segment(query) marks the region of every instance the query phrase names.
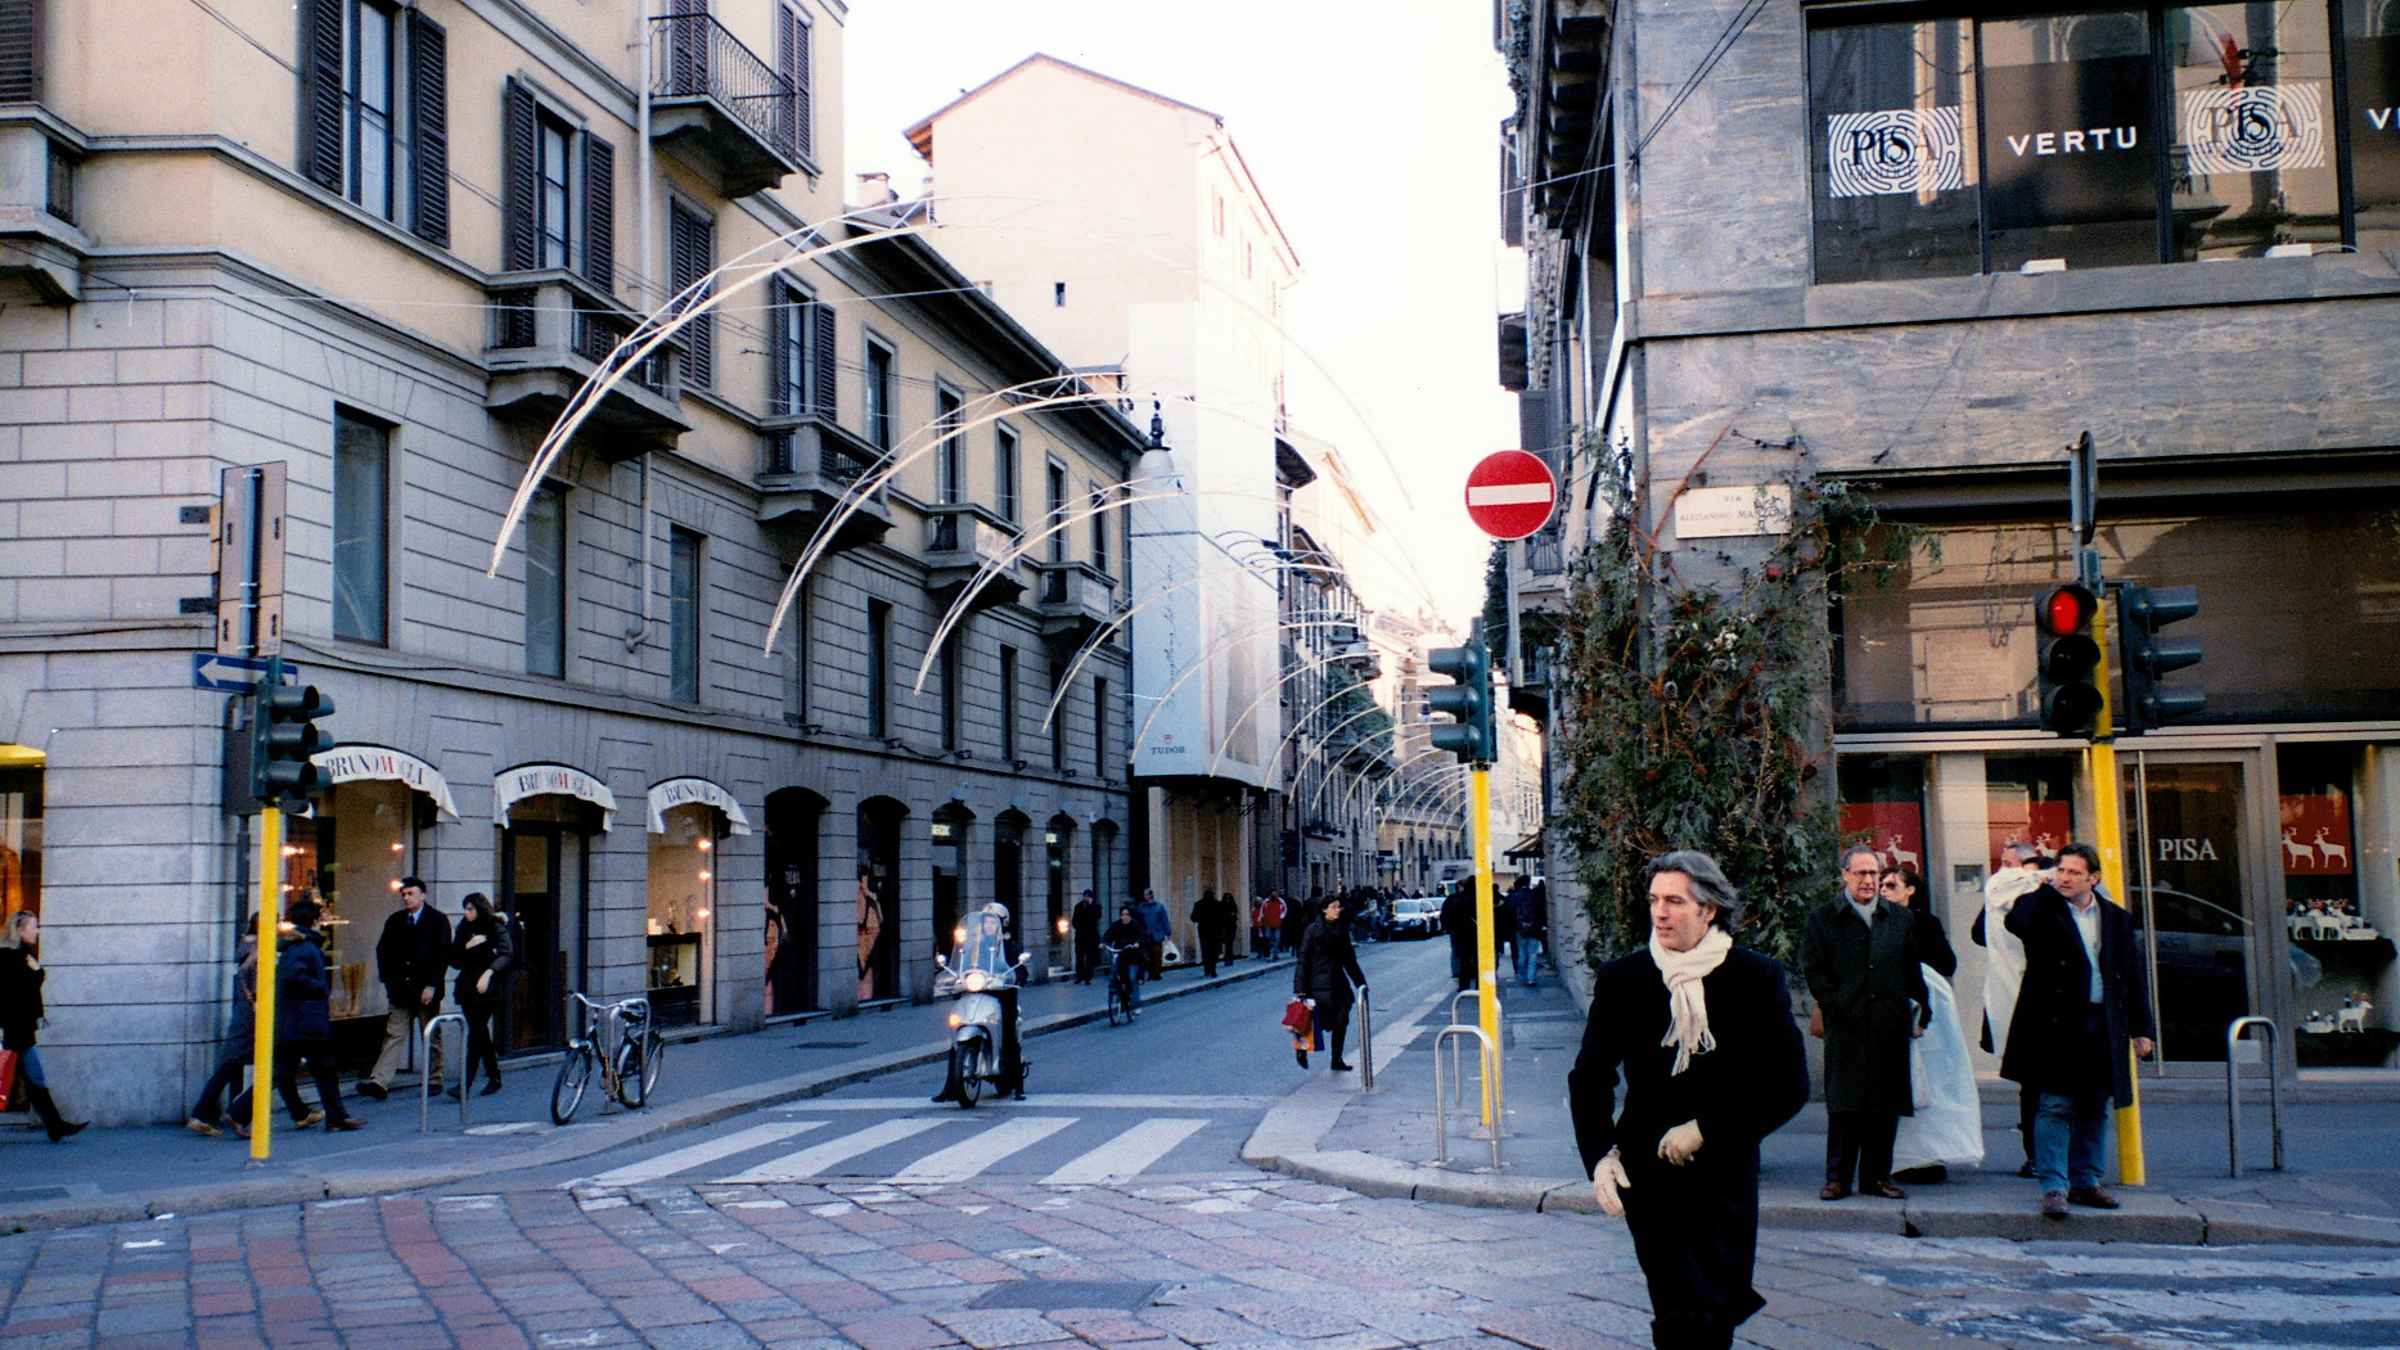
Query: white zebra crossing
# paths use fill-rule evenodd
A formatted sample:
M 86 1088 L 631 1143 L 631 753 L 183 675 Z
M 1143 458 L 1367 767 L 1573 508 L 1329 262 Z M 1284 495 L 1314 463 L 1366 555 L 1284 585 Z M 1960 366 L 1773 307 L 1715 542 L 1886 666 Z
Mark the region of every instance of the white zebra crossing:
M 948 1183 L 968 1180 L 1012 1155 L 1076 1124 L 1076 1117 L 1026 1117 L 1005 1122 L 918 1160 L 891 1178 L 895 1183 Z
M 771 1184 L 859 1174 L 844 1164 L 929 1134 L 946 1125 L 971 1129 L 971 1133 L 926 1140 L 934 1148 L 884 1178 L 895 1184 L 950 1184 L 979 1177 L 1088 1120 L 1074 1115 L 1019 1115 L 992 1121 L 961 1115 L 903 1117 L 882 1121 L 755 1162 L 745 1169 L 712 1178 L 712 1184 Z M 1205 1117 L 1155 1117 L 1136 1121 L 1041 1177 L 1045 1185 L 1113 1184 L 1131 1180 L 1155 1166 L 1212 1123 Z M 822 1129 L 833 1120 L 783 1120 L 745 1128 L 567 1183 L 569 1189 L 633 1186 L 710 1170 L 709 1165 L 767 1151 L 796 1136 Z
M 1043 1178 L 1046 1184 L 1108 1184 L 1130 1180 L 1166 1155 L 1209 1123 L 1203 1119 L 1152 1119 L 1124 1131 L 1101 1146 L 1086 1153 Z
M 658 1180 L 690 1169 L 770 1145 L 823 1126 L 824 1121 L 790 1121 L 760 1125 L 675 1150 L 598 1175 L 583 1184 L 603 1186 L 626 1186 Z
M 906 1118 L 881 1122 L 845 1136 L 788 1154 L 725 1179 L 730 1184 L 793 1182 L 811 1179 L 839 1164 L 902 1141 L 949 1122 L 950 1118 Z

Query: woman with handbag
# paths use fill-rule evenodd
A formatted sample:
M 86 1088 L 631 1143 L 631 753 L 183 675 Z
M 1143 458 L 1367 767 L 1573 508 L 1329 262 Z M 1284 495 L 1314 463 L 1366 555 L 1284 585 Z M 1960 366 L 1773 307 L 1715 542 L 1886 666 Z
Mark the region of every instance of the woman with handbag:
M 482 1095 L 497 1093 L 502 1084 L 493 1036 L 493 1020 L 505 990 L 505 977 L 513 967 L 513 950 L 506 918 L 497 912 L 488 897 L 479 892 L 467 895 L 462 904 L 462 917 L 453 934 L 452 964 L 458 971 L 454 991 L 468 1028 L 467 1056 L 458 1087 L 449 1093 L 458 1097 L 481 1064 L 486 1081 Z
M 1331 1069 L 1336 1072 L 1351 1071 L 1343 1056 L 1354 990 L 1365 991 L 1368 982 L 1359 966 L 1354 946 L 1342 921 L 1344 905 L 1339 895 L 1324 902 L 1320 915 L 1310 923 L 1301 941 L 1294 969 L 1293 993 L 1310 1004 L 1316 1030 L 1330 1032 Z M 1295 1058 L 1302 1069 L 1307 1067 L 1307 1049 L 1295 1047 Z
M 50 1095 L 36 1044 L 36 1034 L 44 1019 L 43 986 L 47 976 L 33 950 L 41 937 L 38 914 L 21 909 L 9 917 L 4 953 L 0 953 L 0 1046 L 10 1061 L 0 1078 L 13 1076 L 15 1083 L 9 1094 L 27 1099 L 43 1123 L 51 1142 L 59 1142 L 85 1129 L 87 1123 L 66 1121 Z

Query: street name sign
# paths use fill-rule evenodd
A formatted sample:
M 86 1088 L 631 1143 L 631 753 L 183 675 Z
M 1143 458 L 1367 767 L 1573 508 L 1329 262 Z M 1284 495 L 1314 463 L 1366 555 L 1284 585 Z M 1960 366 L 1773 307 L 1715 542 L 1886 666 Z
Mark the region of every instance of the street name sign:
M 1522 450 L 1503 450 L 1488 455 L 1471 470 L 1465 487 L 1465 502 L 1471 521 L 1486 534 L 1504 541 L 1526 538 L 1541 529 L 1551 519 L 1557 496 L 1557 483 L 1548 465 L 1540 457 Z

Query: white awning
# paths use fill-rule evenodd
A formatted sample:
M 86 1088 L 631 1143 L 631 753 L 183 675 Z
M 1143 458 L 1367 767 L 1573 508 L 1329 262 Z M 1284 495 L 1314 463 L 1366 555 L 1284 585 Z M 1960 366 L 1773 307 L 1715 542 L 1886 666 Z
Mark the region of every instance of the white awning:
M 354 744 L 338 745 L 312 756 L 312 761 L 333 785 L 358 781 L 398 781 L 431 798 L 441 814 L 455 820 L 460 817 L 443 774 L 419 758 L 388 747 Z
M 680 777 L 663 781 L 651 787 L 648 794 L 648 830 L 654 834 L 665 834 L 664 812 L 678 806 L 697 804 L 714 807 L 725 814 L 732 835 L 745 835 L 751 833 L 751 825 L 742 807 L 732 793 L 709 780 L 697 777 Z
M 589 802 L 601 809 L 603 832 L 612 828 L 618 803 L 607 786 L 584 771 L 560 764 L 541 763 L 520 766 L 503 771 L 495 776 L 493 788 L 495 801 L 494 812 L 496 822 L 505 825 L 515 802 L 542 795 L 563 795 Z

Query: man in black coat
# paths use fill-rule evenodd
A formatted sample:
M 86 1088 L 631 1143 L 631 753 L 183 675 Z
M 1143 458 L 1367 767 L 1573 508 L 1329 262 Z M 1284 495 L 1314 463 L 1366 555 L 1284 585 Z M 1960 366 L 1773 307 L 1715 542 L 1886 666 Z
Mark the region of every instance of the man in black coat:
M 278 1092 L 300 1129 L 322 1118 L 328 1131 L 358 1130 L 365 1122 L 345 1111 L 331 1048 L 329 964 L 316 926 L 322 910 L 314 900 L 302 899 L 289 906 L 285 915 L 291 930 L 282 935 L 276 970 L 276 1058 L 274 1076 Z M 320 1098 L 320 1113 L 307 1113 L 298 1089 L 298 1073 L 305 1059 Z
M 1872 849 L 1856 844 L 1842 853 L 1843 895 L 1810 913 L 1802 934 L 1801 959 L 1806 982 L 1817 1008 L 1811 1029 L 1825 1040 L 1825 1099 L 1829 1118 L 1824 1201 L 1839 1200 L 1857 1191 L 1890 1199 L 1906 1198 L 1890 1176 L 1898 1118 L 1913 1114 L 1909 1055 L 1911 1038 L 1922 1030 L 1929 997 L 1920 966 L 1920 944 L 1910 910 L 1878 899 L 1881 859 Z
M 1626 1219 L 1649 1287 L 1657 1346 L 1728 1347 L 1737 1326 L 1765 1305 L 1752 1283 L 1757 1234 L 1760 1142 L 1799 1111 L 1808 1096 L 1808 1072 L 1782 969 L 1774 960 L 1730 941 L 1741 910 L 1737 893 L 1707 854 L 1677 850 L 1653 861 L 1648 871 L 1652 937 L 1648 948 L 1599 969 L 1581 1050 L 1567 1082 L 1579 1150 L 1603 1212 Z M 1613 1114 L 1620 1066 L 1627 1084 L 1622 1114 Z
M 1100 949 L 1102 910 L 1091 889 L 1086 888 L 1070 914 L 1074 945 L 1075 983 L 1089 984 L 1097 967 Z
M 419 878 L 403 877 L 400 892 L 404 907 L 388 917 L 376 947 L 378 978 L 387 993 L 388 1007 L 384 1042 L 369 1077 L 359 1083 L 360 1094 L 379 1101 L 385 1099 L 414 1029 L 441 1012 L 443 986 L 450 966 L 451 927 L 447 917 L 427 903 L 425 886 Z M 428 1036 L 427 1061 L 422 1070 L 432 1080 L 440 1079 L 442 1060 L 439 1043 Z
M 1440 920 L 1450 942 L 1453 972 L 1458 990 L 1477 988 L 1479 979 L 1478 958 L 1475 923 L 1476 917 L 1475 880 L 1469 879 L 1455 883 L 1441 906 Z
M 2070 1203 L 2105 1209 L 2118 1208 L 2118 1202 L 2101 1186 L 2112 1104 L 2120 1109 L 2133 1103 L 2130 1053 L 2146 1059 L 2153 1051 L 2146 983 L 2131 917 L 2116 904 L 2102 903 L 2094 893 L 2100 866 L 2097 851 L 2086 843 L 2063 847 L 2048 882 L 2015 902 L 2004 926 L 2025 945 L 2025 973 L 2010 1028 L 2001 1073 L 2036 1096 L 2033 1143 L 2034 1167 L 2043 1189 L 2042 1214 L 2064 1220 Z

